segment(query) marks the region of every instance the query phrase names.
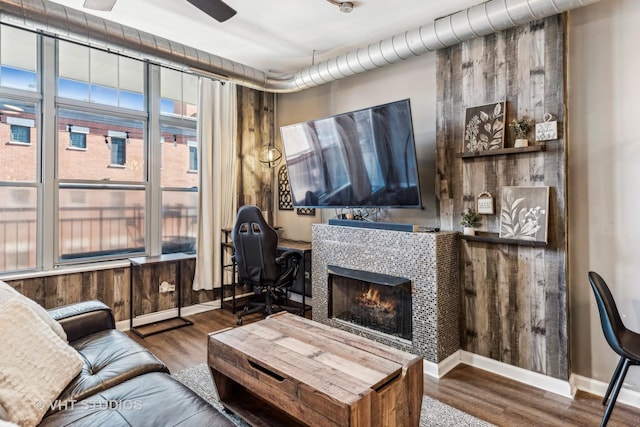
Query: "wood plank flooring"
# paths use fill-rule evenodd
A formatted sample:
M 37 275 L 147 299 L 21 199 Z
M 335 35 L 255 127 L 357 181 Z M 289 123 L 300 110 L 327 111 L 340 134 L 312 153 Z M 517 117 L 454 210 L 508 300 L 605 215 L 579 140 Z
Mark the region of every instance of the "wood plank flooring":
M 424 394 L 498 426 L 599 426 L 604 410 L 600 397 L 579 391 L 575 399 L 566 398 L 528 386 L 482 370 L 464 365 L 460 365 L 440 380 L 425 375 Z M 229 327 L 235 327 L 236 316 L 225 310 L 216 310 L 188 317 L 195 325 L 165 332 L 142 339 L 128 331 L 129 336 L 147 348 L 167 364 L 170 370 L 174 372 L 202 363 L 207 363 L 207 333 Z M 640 409 L 617 403 L 608 426 L 640 426 Z M 262 315 L 258 313 L 244 318 L 245 324 L 262 319 Z

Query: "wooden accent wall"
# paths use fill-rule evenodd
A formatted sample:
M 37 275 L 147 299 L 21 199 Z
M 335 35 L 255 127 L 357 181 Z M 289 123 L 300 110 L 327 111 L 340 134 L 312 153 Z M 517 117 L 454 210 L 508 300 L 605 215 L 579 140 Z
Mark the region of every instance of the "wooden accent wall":
M 503 186 L 550 186 L 548 246 L 542 248 L 461 240 L 460 267 L 462 307 L 462 349 L 526 369 L 563 379 L 568 379 L 569 369 L 567 318 L 565 202 L 565 171 L 566 155 L 563 131 L 564 115 L 564 15 L 557 15 L 523 26 L 466 42 L 437 52 L 437 179 L 442 229 L 461 230 L 460 215 L 464 208 L 474 206 L 475 196 L 484 191 L 492 192 L 496 200 L 496 215 L 483 217 L 482 230 L 498 233 L 501 190 Z M 546 112 L 553 114 L 558 121 L 560 140 L 547 142 L 547 151 L 462 159 L 454 156 L 462 151 L 465 108 L 507 100 L 506 124 L 516 117 L 528 116 L 541 123 Z M 504 147 L 513 147 L 514 136 L 508 131 Z
M 111 307 L 117 320 L 122 320 L 128 318 L 129 308 L 129 268 L 116 268 L 111 269 L 59 275 L 17 280 L 7 280 L 6 282 L 15 288 L 24 295 L 34 300 L 47 309 L 83 301 L 98 299 Z
M 238 86 L 237 91 L 237 102 L 239 110 L 237 143 L 238 147 L 238 166 L 237 170 L 238 192 L 238 207 L 249 204 L 258 206 L 262 210 L 268 223 L 273 224 L 273 187 L 275 168 L 269 168 L 259 162 L 258 155 L 261 147 L 271 142 L 275 144 L 275 119 L 274 115 L 275 107 L 275 94 Z
M 7 280 L 7 282 L 21 293 L 34 300 L 47 309 L 83 301 L 95 299 L 102 301 L 113 309 L 116 321 L 129 319 L 130 284 L 129 267 L 117 268 L 18 280 Z M 177 307 L 177 296 L 175 292 L 159 294 L 158 287 L 162 280 L 176 284 L 176 262 L 170 262 L 144 267 L 141 272 L 134 273 L 135 298 L 137 303 L 136 316 L 152 313 Z M 195 270 L 195 258 L 181 261 L 183 300 L 183 307 L 212 301 L 219 298 L 219 291 L 207 290 L 195 291 L 191 289 Z

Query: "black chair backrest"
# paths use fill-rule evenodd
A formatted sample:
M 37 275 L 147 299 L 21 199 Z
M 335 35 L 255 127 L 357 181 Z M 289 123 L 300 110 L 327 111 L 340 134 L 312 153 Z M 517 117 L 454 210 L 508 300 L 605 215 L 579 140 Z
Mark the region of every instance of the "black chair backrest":
M 239 209 L 234 227 L 232 231 L 232 237 L 240 282 L 259 284 L 265 281 L 276 281 L 280 273 L 280 266 L 276 263 L 278 236 L 276 232 L 265 220 L 259 208 L 251 205 L 246 205 Z
M 603 332 L 607 341 L 615 352 L 622 356 L 627 356 L 620 343 L 620 336 L 625 332 L 626 328 L 621 318 L 612 295 L 603 278 L 597 273 L 589 271 L 588 275 L 590 283 L 594 293 L 600 316 Z

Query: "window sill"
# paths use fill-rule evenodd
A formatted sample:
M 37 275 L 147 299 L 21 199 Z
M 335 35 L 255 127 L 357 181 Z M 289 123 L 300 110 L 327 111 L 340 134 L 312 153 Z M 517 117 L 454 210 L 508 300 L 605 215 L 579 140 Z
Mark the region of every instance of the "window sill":
M 24 143 L 26 142 L 14 141 L 10 141 L 6 142 L 6 145 L 26 146 L 31 146 L 31 144 L 30 142 Z
M 126 165 L 112 164 L 111 164 L 107 167 L 111 168 L 120 169 L 125 169 L 126 167 Z
M 128 259 L 118 260 L 97 262 L 71 265 L 66 265 L 54 268 L 55 269 L 44 271 L 33 271 L 18 273 L 9 273 L 5 275 L 0 275 L 0 280 L 18 280 L 35 278 L 53 276 L 91 271 L 105 270 L 110 269 L 128 267 L 129 263 Z
M 66 146 L 66 150 L 73 151 L 77 151 L 86 152 L 87 150 L 87 148 L 76 147 L 72 146 L 68 146 L 67 148 Z

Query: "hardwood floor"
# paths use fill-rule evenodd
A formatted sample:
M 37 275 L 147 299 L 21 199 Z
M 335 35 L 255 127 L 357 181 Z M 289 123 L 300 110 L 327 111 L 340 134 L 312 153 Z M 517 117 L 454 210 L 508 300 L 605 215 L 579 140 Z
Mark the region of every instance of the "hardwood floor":
M 424 394 L 498 426 L 599 426 L 604 410 L 600 397 L 579 391 L 575 399 L 566 398 L 525 385 L 479 369 L 464 365 L 460 365 L 441 379 L 424 376 L 425 390 Z M 216 310 L 188 317 L 193 321 L 194 325 L 165 332 L 142 339 L 128 331 L 131 337 L 144 346 L 165 362 L 171 371 L 175 372 L 207 361 L 207 333 L 230 327 L 235 327 L 236 316 L 225 310 Z M 617 403 L 608 426 L 640 426 L 640 409 Z M 262 318 L 259 313 L 243 318 L 246 325 Z

